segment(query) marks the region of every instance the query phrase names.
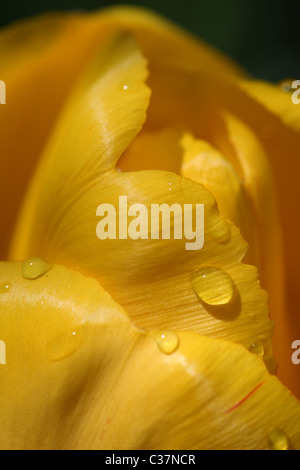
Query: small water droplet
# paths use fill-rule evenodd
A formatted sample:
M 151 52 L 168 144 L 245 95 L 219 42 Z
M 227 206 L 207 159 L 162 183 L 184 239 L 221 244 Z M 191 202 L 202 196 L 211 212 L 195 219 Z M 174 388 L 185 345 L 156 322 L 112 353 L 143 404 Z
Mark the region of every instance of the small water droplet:
M 279 429 L 274 428 L 274 429 L 269 432 L 268 437 L 269 446 L 271 450 L 288 450 L 289 448 L 289 441 L 287 436 L 285 432 Z
M 256 355 L 259 357 L 263 357 L 265 353 L 264 347 L 261 341 L 254 341 L 250 346 L 248 349 L 251 353 Z
M 45 261 L 38 257 L 28 258 L 23 264 L 22 267 L 22 274 L 25 279 L 27 279 L 31 280 L 36 279 L 43 275 L 52 268 Z
M 191 279 L 191 284 L 194 291 L 200 300 L 209 305 L 214 306 L 220 306 L 228 304 L 234 301 L 237 295 L 237 290 L 235 285 L 229 274 L 222 269 L 211 266 L 207 266 L 192 274 Z
M 121 86 L 122 90 L 127 91 L 134 91 L 136 90 L 138 85 L 137 81 L 131 80 L 125 80 L 127 81 L 123 82 Z
M 11 283 L 7 282 L 9 283 L 4 283 L 0 284 L 0 293 L 2 294 L 6 293 L 10 290 L 11 286 Z
M 63 333 L 49 343 L 47 349 L 48 357 L 50 361 L 58 361 L 63 359 L 69 356 L 79 349 L 83 342 L 83 338 L 81 333 L 79 329 L 75 329 L 77 330 L 70 331 Z
M 285 79 L 281 81 L 280 80 L 279 85 L 281 89 L 284 93 L 289 93 L 293 91 L 292 87 L 293 79 Z
M 171 331 L 163 331 L 157 332 L 157 333 L 155 337 L 158 346 L 161 351 L 166 354 L 172 354 L 178 348 L 179 344 L 179 338 L 177 334 Z
M 231 239 L 231 225 L 224 219 L 219 218 L 219 219 L 216 223 L 213 219 L 213 221 L 211 221 L 211 229 L 209 226 L 209 233 L 211 237 L 215 242 L 220 243 L 224 243 Z

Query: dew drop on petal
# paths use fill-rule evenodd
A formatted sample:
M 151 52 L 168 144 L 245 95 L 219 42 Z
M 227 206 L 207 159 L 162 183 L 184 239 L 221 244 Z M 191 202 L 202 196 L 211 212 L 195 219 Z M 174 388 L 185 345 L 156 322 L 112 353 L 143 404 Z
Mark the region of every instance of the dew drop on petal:
M 177 334 L 171 331 L 163 331 L 157 332 L 157 333 L 155 337 L 157 344 L 160 350 L 165 354 L 171 354 L 176 351 L 179 345 L 179 338 Z
M 285 82 L 281 84 L 281 88 L 283 92 L 284 91 L 286 93 L 290 92 L 291 91 L 291 87 L 289 83 Z
M 280 82 L 279 81 L 279 85 L 281 89 L 284 93 L 289 93 L 294 90 L 292 88 L 293 79 L 285 79 Z
M 36 279 L 40 277 L 50 270 L 51 268 L 44 260 L 38 257 L 28 258 L 23 264 L 22 267 L 22 274 L 25 279 L 27 279 L 31 280 Z
M 289 448 L 289 441 L 287 436 L 285 432 L 279 429 L 275 428 L 269 432 L 268 437 L 268 441 L 270 450 L 288 450 Z
M 122 90 L 127 91 L 134 91 L 136 90 L 138 86 L 138 82 L 130 79 L 125 81 L 121 84 L 121 86 Z
M 0 284 L 0 294 L 3 294 L 8 292 L 9 291 L 11 287 L 11 283 L 8 282 Z
M 229 223 L 224 219 L 220 219 L 216 225 L 212 228 L 211 228 L 209 232 L 211 237 L 215 242 L 219 243 L 223 243 L 228 241 L 231 237 L 231 227 Z
M 258 356 L 259 357 L 263 357 L 265 353 L 264 347 L 262 342 L 260 341 L 254 341 L 250 346 L 248 349 L 249 351 L 250 352 Z
M 194 291 L 200 300 L 209 305 L 214 306 L 220 306 L 228 304 L 234 301 L 237 295 L 237 290 L 235 285 L 229 274 L 222 269 L 211 266 L 206 266 L 191 275 L 191 284 Z
M 59 361 L 71 355 L 80 348 L 83 342 L 82 334 L 78 328 L 77 330 L 69 331 L 61 334 L 53 340 L 48 344 L 47 349 L 48 359 L 51 361 Z

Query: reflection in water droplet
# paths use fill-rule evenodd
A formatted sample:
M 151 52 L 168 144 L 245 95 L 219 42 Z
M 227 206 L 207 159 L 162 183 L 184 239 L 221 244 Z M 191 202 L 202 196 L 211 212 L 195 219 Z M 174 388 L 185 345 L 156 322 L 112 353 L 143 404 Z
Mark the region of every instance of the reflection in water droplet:
M 0 293 L 2 294 L 6 293 L 10 290 L 11 286 L 11 283 L 7 282 L 9 283 L 4 283 L 0 284 Z
M 207 266 L 192 274 L 191 279 L 191 284 L 194 291 L 200 300 L 209 305 L 214 306 L 218 306 L 225 305 L 234 301 L 237 295 L 237 290 L 235 285 L 228 273 L 221 269 L 211 266 Z
M 43 275 L 52 268 L 45 262 L 45 261 L 40 258 L 36 257 L 32 258 L 30 258 L 25 261 L 24 262 L 22 266 L 22 274 L 25 279 L 30 279 L 28 280 L 36 279 Z
M 250 352 L 260 357 L 263 357 L 265 352 L 264 347 L 262 343 L 263 342 L 258 341 L 254 341 L 250 346 L 248 349 L 249 351 Z
M 63 333 L 49 343 L 47 349 L 48 356 L 49 360 L 54 361 L 58 361 L 63 359 L 69 356 L 79 349 L 83 342 L 83 338 L 82 333 L 78 327 L 77 329 Z
M 271 450 L 288 450 L 289 448 L 289 441 L 287 436 L 285 432 L 279 429 L 274 428 L 274 429 L 269 432 L 268 437 L 269 446 Z
M 171 331 L 161 331 L 156 334 L 155 338 L 157 342 L 159 348 L 163 353 L 168 354 L 172 354 L 178 348 L 179 344 L 179 338 L 177 334 Z

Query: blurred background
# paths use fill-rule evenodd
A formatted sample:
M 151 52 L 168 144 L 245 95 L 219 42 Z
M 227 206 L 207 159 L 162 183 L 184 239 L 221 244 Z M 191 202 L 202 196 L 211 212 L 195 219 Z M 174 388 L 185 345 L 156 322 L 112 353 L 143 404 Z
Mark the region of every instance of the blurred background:
M 125 4 L 144 6 L 161 14 L 175 22 L 225 53 L 234 59 L 255 77 L 276 82 L 286 78 L 300 79 L 300 2 L 292 2 L 261 0 L 135 0 L 128 1 L 86 0 L 50 0 L 42 2 L 38 0 L 2 0 L 0 4 L 0 27 L 5 26 L 16 20 L 48 11 L 92 10 L 112 5 Z

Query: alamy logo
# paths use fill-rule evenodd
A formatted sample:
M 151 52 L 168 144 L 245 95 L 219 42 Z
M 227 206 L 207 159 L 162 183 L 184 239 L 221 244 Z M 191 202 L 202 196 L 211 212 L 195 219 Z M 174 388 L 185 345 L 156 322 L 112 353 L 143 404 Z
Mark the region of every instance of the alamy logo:
M 294 80 L 291 86 L 292 89 L 296 89 L 296 90 L 292 95 L 292 100 L 293 104 L 299 104 L 300 102 L 300 98 L 298 98 L 298 95 L 300 95 L 300 80 Z M 298 86 L 298 90 L 297 88 Z
M 119 205 L 118 210 L 111 204 L 103 204 L 99 205 L 96 211 L 96 215 L 102 218 L 97 225 L 96 230 L 97 237 L 101 240 L 110 239 L 125 239 L 129 238 L 133 240 L 142 239 L 171 239 L 171 228 L 173 225 L 173 235 L 174 239 L 186 239 L 185 250 L 200 250 L 204 244 L 204 204 L 195 204 L 195 223 L 193 223 L 193 204 L 183 204 L 183 209 L 180 204 L 174 204 L 170 206 L 167 204 L 151 204 L 150 214 L 146 205 L 142 204 L 134 204 L 128 207 L 127 196 L 119 196 Z M 134 218 L 128 223 L 129 217 Z
M 300 364 L 300 340 L 294 340 L 291 347 L 296 350 L 292 355 L 292 360 L 293 364 L 298 365 Z
M 0 80 L 0 104 L 6 104 L 6 86 L 4 81 Z
M 0 364 L 6 364 L 6 347 L 5 342 L 0 340 Z

